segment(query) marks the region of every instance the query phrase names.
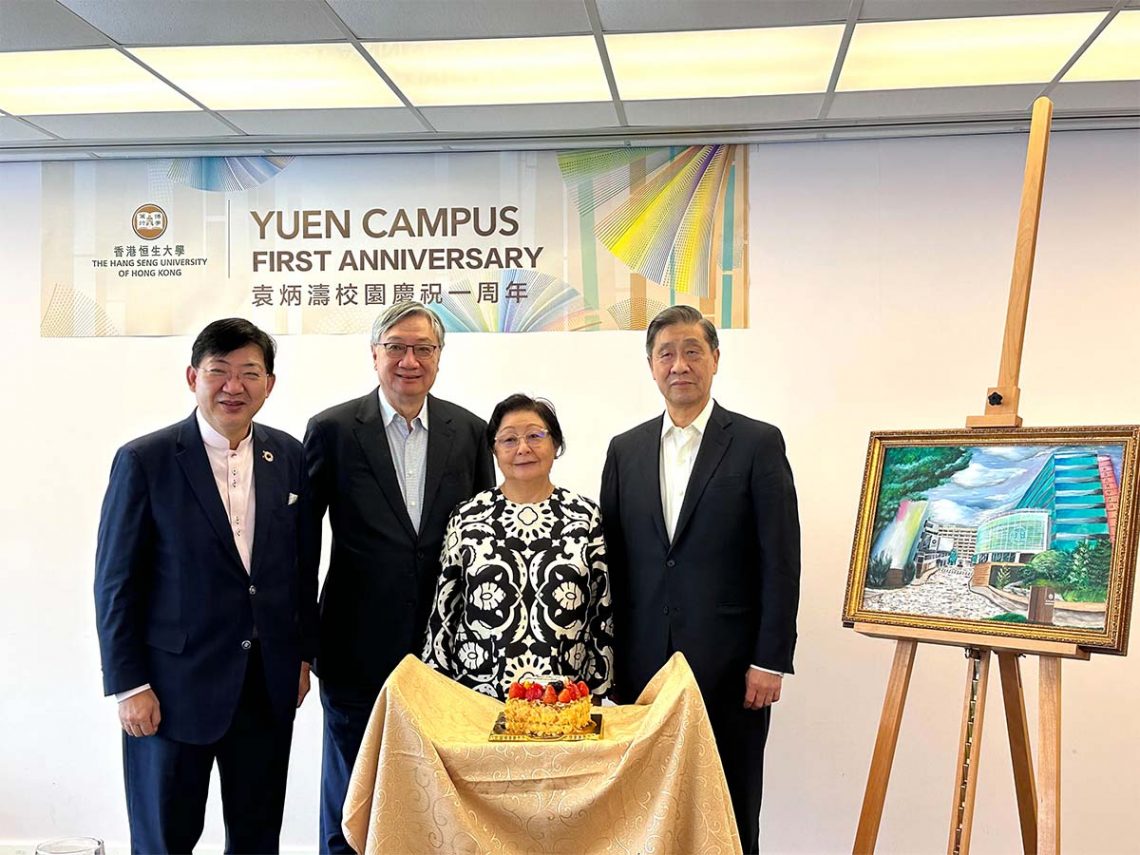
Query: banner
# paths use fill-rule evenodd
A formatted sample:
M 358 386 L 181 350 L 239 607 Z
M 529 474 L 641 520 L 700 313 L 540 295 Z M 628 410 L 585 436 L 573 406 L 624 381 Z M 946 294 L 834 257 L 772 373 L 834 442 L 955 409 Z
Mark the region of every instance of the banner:
M 680 303 L 694 305 L 722 329 L 748 326 L 747 235 L 747 146 L 709 145 L 693 147 L 520 152 L 48 162 L 42 164 L 42 337 L 192 335 L 209 321 L 228 316 L 246 317 L 274 334 L 364 333 L 385 307 L 412 298 L 433 307 L 452 331 L 524 332 L 555 330 L 643 329 L 660 308 Z

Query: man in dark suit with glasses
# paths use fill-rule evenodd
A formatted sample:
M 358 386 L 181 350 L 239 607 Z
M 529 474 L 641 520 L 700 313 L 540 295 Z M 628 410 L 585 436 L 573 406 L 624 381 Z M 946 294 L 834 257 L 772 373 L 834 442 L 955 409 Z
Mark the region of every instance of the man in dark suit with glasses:
M 371 340 L 372 361 L 380 384 L 377 389 L 312 417 L 303 440 L 313 499 L 310 530 L 316 551 L 307 558 L 316 567 L 323 516 L 327 510 L 332 535 L 331 556 L 321 597 L 320 646 L 314 669 L 319 678 L 324 720 L 320 829 L 320 852 L 351 852 L 341 830 L 342 809 L 352 769 L 373 704 L 385 679 L 404 655 L 421 653 L 438 574 L 443 535 L 450 512 L 460 502 L 494 485 L 492 459 L 484 440 L 485 422 L 466 410 L 429 394 L 438 372 L 445 332 L 439 317 L 420 302 L 407 301 L 393 305 L 374 322 Z
M 105 691 L 116 696 L 123 735 L 124 769 L 132 853 L 192 852 L 202 831 L 211 771 L 218 764 L 228 852 L 278 852 L 294 714 L 309 690 L 309 666 L 316 643 L 317 573 L 301 564 L 306 478 L 301 445 L 294 437 L 252 421 L 275 386 L 273 338 L 246 320 L 232 317 L 209 324 L 195 340 L 185 378 L 198 406 L 188 419 L 127 443 L 116 453 L 101 513 L 96 558 L 95 603 Z

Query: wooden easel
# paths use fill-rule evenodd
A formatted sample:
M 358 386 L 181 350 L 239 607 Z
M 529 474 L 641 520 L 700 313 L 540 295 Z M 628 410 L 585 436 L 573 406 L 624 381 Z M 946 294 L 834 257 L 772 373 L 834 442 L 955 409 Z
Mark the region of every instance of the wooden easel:
M 1089 652 L 1073 644 L 997 639 L 988 636 L 919 629 L 900 629 L 856 622 L 854 628 L 865 635 L 897 639 L 897 643 L 862 806 L 853 852 L 862 855 L 874 852 L 916 650 L 920 642 L 965 647 L 968 664 L 953 805 L 947 848 L 948 855 L 965 855 L 969 850 L 991 653 L 996 653 L 999 666 L 1024 854 L 1060 855 L 1060 774 L 1061 658 L 1089 659 Z M 1018 385 L 1053 104 L 1042 96 L 1033 107 L 1006 324 L 997 385 L 988 389 L 985 414 L 967 418 L 967 427 L 1020 427 Z M 1039 737 L 1037 777 L 1035 781 L 1019 660 L 1023 655 L 1039 656 Z

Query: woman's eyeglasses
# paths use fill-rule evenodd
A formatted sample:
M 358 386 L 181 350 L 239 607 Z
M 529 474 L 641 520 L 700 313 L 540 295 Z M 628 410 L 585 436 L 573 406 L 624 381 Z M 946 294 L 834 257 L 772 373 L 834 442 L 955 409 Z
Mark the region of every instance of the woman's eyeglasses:
M 534 430 L 522 435 L 505 435 L 500 437 L 496 437 L 495 442 L 500 448 L 509 451 L 513 451 L 517 449 L 521 443 L 525 443 L 529 448 L 533 448 L 539 445 L 549 436 L 549 432 L 544 430 Z

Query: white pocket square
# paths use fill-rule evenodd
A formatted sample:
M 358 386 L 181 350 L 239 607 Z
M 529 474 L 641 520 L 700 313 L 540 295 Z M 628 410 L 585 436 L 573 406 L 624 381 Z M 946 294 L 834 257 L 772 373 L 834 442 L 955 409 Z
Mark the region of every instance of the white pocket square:
M 288 493 L 288 500 L 287 504 L 291 505 L 295 504 L 298 500 L 298 495 L 293 493 Z

